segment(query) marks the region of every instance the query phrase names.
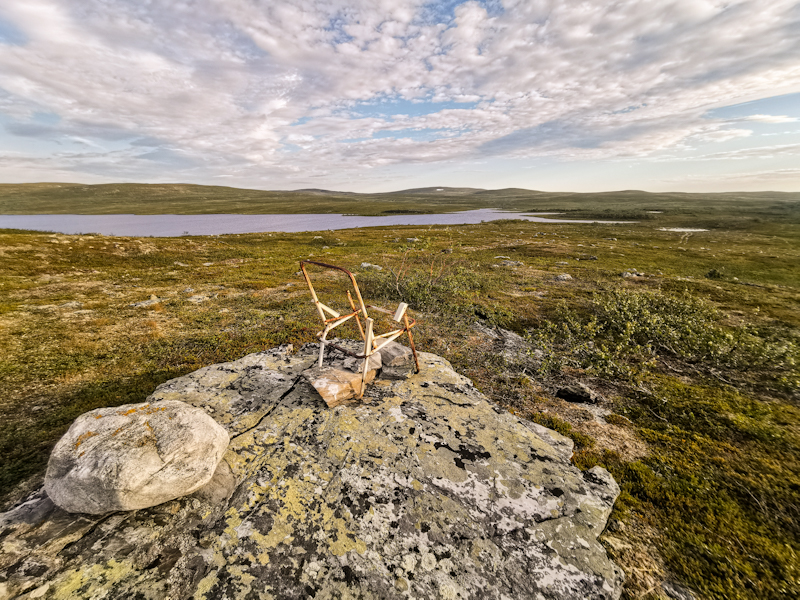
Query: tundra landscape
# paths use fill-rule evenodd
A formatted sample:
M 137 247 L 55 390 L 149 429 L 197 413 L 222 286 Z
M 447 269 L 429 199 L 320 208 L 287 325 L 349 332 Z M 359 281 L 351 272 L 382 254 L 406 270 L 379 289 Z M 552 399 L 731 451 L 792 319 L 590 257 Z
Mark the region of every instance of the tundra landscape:
M 308 258 L 352 269 L 367 301 L 409 304 L 418 349 L 444 357 L 502 410 L 557 431 L 575 441 L 572 463 L 584 471 L 598 465 L 608 468 L 622 490 L 600 542 L 625 573 L 624 595 L 633 598 L 682 597 L 762 599 L 796 597 L 800 589 L 800 193 L 731 194 L 548 194 L 518 190 L 497 192 L 446 188 L 367 196 L 324 192 L 270 193 L 197 186 L 62 186 L 47 185 L 0 187 L 0 214 L 86 213 L 85 198 L 112 193 L 130 213 L 178 213 L 187 195 L 195 212 L 271 212 L 356 212 L 369 215 L 492 207 L 525 211 L 554 211 L 565 217 L 628 221 L 615 224 L 559 224 L 506 220 L 465 226 L 377 227 L 354 230 L 161 238 L 0 230 L 0 449 L 0 488 L 5 511 L 40 487 L 50 451 L 78 415 L 96 408 L 142 402 L 159 384 L 198 369 L 285 344 L 297 349 L 316 340 L 319 321 L 298 264 Z M 325 277 L 316 285 L 324 292 L 336 293 L 340 281 Z M 581 384 L 592 393 L 576 400 L 563 392 Z M 91 206 L 122 212 L 106 201 Z
M 764 600 L 800 599 L 800 6 L 796 0 L 201 0 L 170 2 L 115 0 L 10 0 L 0 7 L 0 600 Z

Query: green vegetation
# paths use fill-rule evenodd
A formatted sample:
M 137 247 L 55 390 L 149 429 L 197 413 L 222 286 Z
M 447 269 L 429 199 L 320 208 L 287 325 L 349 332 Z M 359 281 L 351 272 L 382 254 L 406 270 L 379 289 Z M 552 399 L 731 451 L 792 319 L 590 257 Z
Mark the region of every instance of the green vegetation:
M 628 598 L 662 598 L 661 581 L 670 580 L 692 589 L 701 598 L 791 598 L 800 595 L 800 265 L 800 203 L 790 195 L 747 196 L 721 211 L 716 195 L 701 209 L 681 195 L 663 195 L 653 204 L 632 192 L 617 195 L 545 197 L 539 206 L 586 215 L 647 214 L 638 223 L 614 225 L 540 224 L 512 220 L 471 226 L 396 227 L 335 232 L 168 238 L 132 238 L 52 235 L 8 230 L 0 232 L 0 400 L 0 488 L 7 506 L 40 483 L 50 448 L 78 414 L 95 407 L 141 401 L 161 382 L 204 366 L 285 343 L 311 343 L 319 325 L 298 270 L 298 260 L 311 257 L 355 270 L 366 300 L 388 304 L 406 300 L 421 323 L 415 333 L 419 348 L 442 355 L 504 409 L 570 436 L 576 442 L 575 464 L 584 469 L 600 463 L 611 471 L 623 489 L 603 539 L 627 576 Z M 604 395 L 600 408 L 613 411 L 603 417 L 554 396 L 559 386 L 583 382 Z M 503 355 L 502 343 L 486 332 L 496 325 L 521 335 L 519 352 Z M 320 277 L 320 292 L 338 290 L 337 278 Z M 706 233 L 661 231 L 671 227 L 705 227 Z M 421 210 L 408 198 L 390 210 Z M 451 200 L 478 194 L 474 191 L 451 190 Z M 360 267 L 362 261 L 383 266 L 381 271 Z M 555 280 L 563 272 L 573 279 Z
M 595 293 L 587 309 L 577 312 L 563 300 L 541 327 L 530 331 L 531 346 L 546 352 L 540 371 L 544 374 L 559 372 L 566 366 L 578 367 L 598 376 L 636 380 L 658 364 L 658 357 L 680 359 L 714 374 L 714 367 L 727 369 L 729 378 L 746 382 L 757 378 L 771 384 L 779 383 L 789 393 L 800 393 L 800 380 L 796 379 L 797 369 L 800 364 L 800 339 L 795 331 L 788 331 L 779 340 L 746 324 L 735 326 L 721 325 L 723 314 L 700 297 L 694 296 L 685 289 L 681 294 L 666 294 L 660 291 L 633 291 L 616 287 Z

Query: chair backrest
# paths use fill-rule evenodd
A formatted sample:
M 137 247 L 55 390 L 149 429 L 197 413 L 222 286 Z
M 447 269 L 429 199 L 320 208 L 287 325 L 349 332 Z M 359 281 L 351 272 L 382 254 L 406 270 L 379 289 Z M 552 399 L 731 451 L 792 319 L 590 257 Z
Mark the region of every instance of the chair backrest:
M 302 272 L 310 291 L 319 315 L 324 325 L 334 327 L 344 322 L 354 316 L 363 340 L 365 333 L 361 321 L 369 319 L 369 315 L 353 273 L 345 268 L 316 261 L 304 260 L 300 262 Z M 344 314 L 330 305 L 335 302 L 324 303 L 320 300 L 314 287 L 306 265 L 312 265 L 339 272 L 346 276 L 352 289 L 347 289 L 347 301 L 350 306 L 344 308 Z

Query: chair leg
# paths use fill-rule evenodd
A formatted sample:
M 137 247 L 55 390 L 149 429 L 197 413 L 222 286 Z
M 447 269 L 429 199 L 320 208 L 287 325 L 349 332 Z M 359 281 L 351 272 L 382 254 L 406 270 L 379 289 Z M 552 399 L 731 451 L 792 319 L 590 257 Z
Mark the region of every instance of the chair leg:
M 408 318 L 407 314 L 403 314 L 403 318 L 407 334 L 408 334 L 410 344 L 415 363 L 416 369 L 416 373 L 420 372 L 419 362 L 410 326 L 409 325 Z
M 367 318 L 366 322 L 365 341 L 363 354 L 365 355 L 362 371 L 362 379 L 361 388 L 356 396 L 357 400 L 362 398 L 366 387 L 366 380 L 368 372 L 369 361 L 372 354 L 373 336 L 373 326 L 374 322 L 372 318 Z
M 323 364 L 325 349 L 326 337 L 330 329 L 326 326 L 320 338 L 320 349 L 318 361 L 318 366 L 321 368 Z

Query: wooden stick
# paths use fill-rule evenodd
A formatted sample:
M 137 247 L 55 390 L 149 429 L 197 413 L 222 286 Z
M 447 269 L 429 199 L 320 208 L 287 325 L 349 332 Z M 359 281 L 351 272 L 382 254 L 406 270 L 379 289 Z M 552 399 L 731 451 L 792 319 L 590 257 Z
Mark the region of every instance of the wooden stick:
M 358 327 L 362 340 L 365 339 L 365 333 L 363 328 L 356 308 L 351 294 L 349 290 L 347 290 L 347 295 L 351 308 L 356 314 L 356 320 Z
M 407 312 L 403 316 L 405 326 L 408 334 L 411 347 L 416 367 L 416 373 L 420 372 L 419 362 L 413 338 L 411 331 L 411 326 L 409 325 Z
M 361 388 L 356 396 L 356 399 L 362 399 L 366 385 L 366 381 L 368 370 L 369 361 L 372 354 L 373 332 L 373 327 L 374 321 L 370 318 L 366 318 L 366 331 L 364 353 L 365 356 L 363 366 L 362 381 Z

